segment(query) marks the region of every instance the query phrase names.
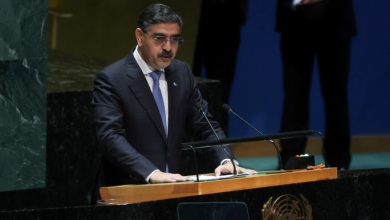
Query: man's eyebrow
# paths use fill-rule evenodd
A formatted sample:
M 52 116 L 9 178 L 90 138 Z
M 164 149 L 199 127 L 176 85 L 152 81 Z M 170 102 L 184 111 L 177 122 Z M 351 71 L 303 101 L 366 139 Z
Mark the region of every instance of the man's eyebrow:
M 154 33 L 153 36 L 168 36 L 162 33 Z M 177 37 L 181 36 L 181 35 L 179 32 L 178 34 L 174 34 L 170 36 Z

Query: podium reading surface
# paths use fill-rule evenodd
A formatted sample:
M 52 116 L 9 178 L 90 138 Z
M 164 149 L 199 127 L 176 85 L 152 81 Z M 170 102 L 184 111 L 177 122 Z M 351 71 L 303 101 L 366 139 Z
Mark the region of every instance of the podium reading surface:
M 202 182 L 189 182 L 167 183 L 157 184 L 129 185 L 125 185 L 106 187 L 100 187 L 101 203 L 109 205 L 120 205 L 151 201 L 175 198 L 218 193 L 250 189 L 299 183 L 333 179 L 337 179 L 337 168 L 323 168 L 325 169 L 305 170 L 296 170 L 272 173 L 258 174 L 228 179 L 217 180 Z

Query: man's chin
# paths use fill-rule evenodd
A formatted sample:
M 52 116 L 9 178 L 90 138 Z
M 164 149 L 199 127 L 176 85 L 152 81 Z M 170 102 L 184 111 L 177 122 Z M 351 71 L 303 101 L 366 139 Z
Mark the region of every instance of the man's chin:
M 166 63 L 170 63 L 171 62 L 173 58 L 171 57 L 160 57 L 161 62 Z
M 163 69 L 167 67 L 171 64 L 172 60 L 170 57 L 169 59 L 163 58 L 165 59 L 160 59 L 162 60 L 158 63 L 160 67 L 160 69 Z

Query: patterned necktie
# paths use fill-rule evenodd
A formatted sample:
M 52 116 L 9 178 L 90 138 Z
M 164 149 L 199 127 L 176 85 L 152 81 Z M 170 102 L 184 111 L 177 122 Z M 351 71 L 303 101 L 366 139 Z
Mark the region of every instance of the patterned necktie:
M 152 92 L 160 114 L 163 124 L 166 136 L 168 133 L 166 121 L 166 116 L 163 98 L 162 95 L 159 85 L 159 80 L 162 72 L 157 70 L 153 72 L 152 72 L 149 74 L 153 80 L 153 83 Z

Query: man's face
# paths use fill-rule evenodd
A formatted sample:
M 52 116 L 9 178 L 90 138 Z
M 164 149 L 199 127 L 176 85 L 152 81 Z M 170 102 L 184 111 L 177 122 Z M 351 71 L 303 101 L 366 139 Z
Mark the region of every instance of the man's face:
M 162 69 L 167 67 L 171 63 L 175 56 L 177 52 L 179 46 L 180 34 L 180 26 L 176 23 L 161 23 L 157 24 L 151 25 L 148 28 L 146 33 L 139 28 L 135 29 L 135 34 L 140 54 L 145 61 L 150 66 L 155 69 Z

